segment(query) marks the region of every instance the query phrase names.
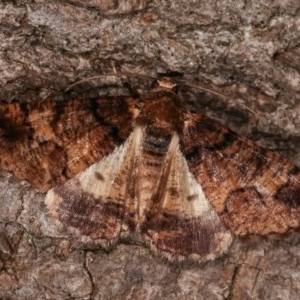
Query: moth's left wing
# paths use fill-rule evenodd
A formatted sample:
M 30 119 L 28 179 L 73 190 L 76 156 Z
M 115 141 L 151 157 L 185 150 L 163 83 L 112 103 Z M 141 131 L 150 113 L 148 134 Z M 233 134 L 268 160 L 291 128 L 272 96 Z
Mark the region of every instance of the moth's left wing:
M 198 114 L 187 114 L 182 140 L 182 150 L 188 163 L 189 169 L 203 189 L 205 195 L 227 228 L 231 229 L 236 235 L 258 234 L 265 235 L 271 233 L 285 233 L 288 229 L 299 227 L 300 223 L 300 170 L 284 158 L 273 152 L 264 150 L 248 139 L 241 137 L 209 118 Z
M 91 240 L 95 240 L 105 247 L 109 246 L 117 242 L 121 236 L 126 237 L 131 233 L 136 224 L 136 214 L 138 203 L 131 191 L 135 181 L 133 172 L 136 162 L 136 154 L 140 145 L 140 131 L 138 127 L 128 138 L 125 143 L 116 148 L 112 153 L 95 163 L 62 185 L 56 186 L 47 193 L 45 200 L 50 216 L 54 218 L 59 226 L 67 229 L 75 234 L 82 235 Z
M 49 101 L 41 103 L 15 104 L 0 104 L 0 165 L 1 169 L 13 172 L 16 177 L 26 180 L 40 189 L 46 189 L 64 182 L 111 152 L 128 137 L 132 129 L 132 122 L 137 112 L 134 99 L 120 97 L 89 100 L 75 100 L 59 102 Z

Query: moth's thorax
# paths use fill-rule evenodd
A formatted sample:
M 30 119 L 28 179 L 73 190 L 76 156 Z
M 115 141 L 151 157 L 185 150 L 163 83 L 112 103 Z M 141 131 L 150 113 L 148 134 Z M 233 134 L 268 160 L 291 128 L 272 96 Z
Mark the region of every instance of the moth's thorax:
M 177 99 L 176 95 L 170 92 L 164 91 L 162 92 L 157 92 L 150 95 L 146 100 L 147 100 L 144 106 L 136 120 L 136 125 L 145 126 L 149 129 L 149 132 L 154 131 L 159 131 L 163 134 L 167 134 L 171 135 L 175 132 L 181 134 L 183 130 L 184 123 L 184 119 L 183 112 L 179 104 L 179 100 Z

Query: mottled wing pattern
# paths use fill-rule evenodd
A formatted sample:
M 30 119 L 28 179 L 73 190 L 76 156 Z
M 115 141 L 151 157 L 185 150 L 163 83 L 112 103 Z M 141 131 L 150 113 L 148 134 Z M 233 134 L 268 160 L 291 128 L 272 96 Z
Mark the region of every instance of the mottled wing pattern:
M 137 212 L 138 200 L 134 196 L 131 190 L 134 181 L 133 176 L 133 172 L 136 162 L 140 138 L 140 129 L 135 129 L 122 146 L 117 147 L 113 152 L 65 183 L 52 189 L 47 193 L 45 201 L 52 216 L 71 231 L 86 236 L 92 240 L 96 240 L 106 247 L 111 245 L 118 241 L 119 238 L 128 236 L 137 223 L 135 217 Z
M 118 97 L 114 98 L 91 100 L 76 100 L 60 102 L 51 102 L 20 104 L 0 104 L 0 168 L 13 172 L 16 177 L 27 180 L 37 187 L 44 190 L 61 183 L 72 177 L 109 153 L 117 146 L 121 144 L 129 135 L 132 129 L 132 120 L 136 111 L 134 99 Z
M 145 208 L 145 220 L 141 225 L 141 231 L 144 235 L 146 240 L 150 242 L 151 247 L 157 250 L 173 260 L 187 258 L 198 260 L 205 260 L 212 259 L 220 255 L 227 250 L 232 240 L 231 232 L 224 227 L 220 219 L 207 199 L 204 194 L 201 187 L 190 172 L 186 161 L 180 150 L 179 143 L 179 138 L 176 133 L 172 139 L 165 162 L 164 170 L 159 181 L 163 186 L 158 187 L 158 192 L 151 203 Z
M 202 115 L 183 112 L 176 95 L 166 90 L 152 92 L 145 100 L 143 107 L 139 108 L 135 99 L 123 97 L 76 101 L 0 105 L 0 167 L 14 173 L 18 178 L 25 179 L 41 189 L 53 187 L 46 195 L 46 203 L 50 216 L 57 220 L 60 227 L 100 242 L 104 246 L 110 246 L 121 238 L 132 238 L 149 244 L 154 249 L 173 260 L 188 258 L 199 260 L 213 259 L 228 250 L 233 235 L 283 233 L 292 228 L 300 227 L 300 170 L 276 153 L 264 150 L 250 141 L 237 135 L 216 122 Z
M 264 235 L 271 233 L 285 233 L 288 229 L 299 227 L 300 215 L 300 172 L 298 168 L 274 152 L 264 150 L 248 139 L 241 137 L 205 116 L 196 114 L 187 114 L 182 140 L 182 150 L 187 160 L 189 168 L 202 188 L 206 196 L 228 229 L 229 228 L 237 235 L 259 234 Z

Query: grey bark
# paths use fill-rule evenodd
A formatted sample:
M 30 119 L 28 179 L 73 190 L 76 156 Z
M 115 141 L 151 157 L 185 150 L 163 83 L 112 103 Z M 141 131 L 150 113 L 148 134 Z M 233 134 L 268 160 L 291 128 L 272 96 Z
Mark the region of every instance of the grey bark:
M 217 97 L 186 86 L 180 91 L 186 106 L 211 116 L 243 135 L 255 140 L 262 146 L 279 151 L 300 167 L 300 41 L 300 4 L 299 0 L 275 1 L 159 1 L 133 0 L 122 1 L 78 0 L 66 1 L 17 0 L 0 2 L 0 102 L 19 101 L 23 102 L 93 96 L 97 93 L 122 93 L 127 91 L 109 89 L 105 76 L 96 82 L 90 81 L 65 94 L 65 89 L 74 82 L 96 75 L 128 72 L 156 77 L 159 72 L 181 72 L 186 83 L 209 88 L 227 97 Z M 300 291 L 300 235 L 296 233 L 280 238 L 236 240 L 227 255 L 215 261 L 202 264 L 170 264 L 141 245 L 119 245 L 108 253 L 99 248 L 92 249 L 67 238 L 51 238 L 45 234 L 42 216 L 44 194 L 36 190 L 28 183 L 18 181 L 10 174 L 0 172 L 0 298 L 5 299 L 232 299 L 298 299 Z M 145 91 L 151 80 L 143 76 L 127 76 L 126 80 L 135 88 Z

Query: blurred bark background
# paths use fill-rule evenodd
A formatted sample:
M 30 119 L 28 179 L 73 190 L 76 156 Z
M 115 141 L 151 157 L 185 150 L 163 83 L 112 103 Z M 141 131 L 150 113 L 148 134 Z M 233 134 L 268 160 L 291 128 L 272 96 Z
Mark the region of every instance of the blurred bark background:
M 117 78 L 109 76 L 81 84 L 69 92 L 63 92 L 73 83 L 92 76 L 104 74 L 125 74 L 129 72 L 139 76 L 126 76 L 126 80 L 136 89 L 147 91 L 152 80 L 141 75 L 150 75 L 155 78 L 161 73 L 180 74 L 186 83 L 211 89 L 227 96 L 222 98 L 201 92 L 195 88 L 184 86 L 179 87 L 184 104 L 191 109 L 204 113 L 220 121 L 239 133 L 254 140 L 264 147 L 278 151 L 300 167 L 300 4 L 299 0 L 273 1 L 231 1 L 219 0 L 205 1 L 91 0 L 20 0 L 8 1 L 2 0 L 0 4 L 0 102 L 25 102 L 90 97 L 100 93 L 105 94 L 127 93 L 125 89 L 116 89 L 120 82 L 110 83 Z M 300 235 L 296 233 L 277 239 L 248 239 L 235 241 L 229 254 L 215 261 L 202 264 L 172 264 L 153 254 L 143 245 L 119 245 L 107 254 L 101 249 L 90 249 L 74 240 L 48 237 L 43 229 L 44 194 L 36 190 L 28 183 L 18 181 L 11 174 L 0 172 L 0 299 L 300 299 Z

